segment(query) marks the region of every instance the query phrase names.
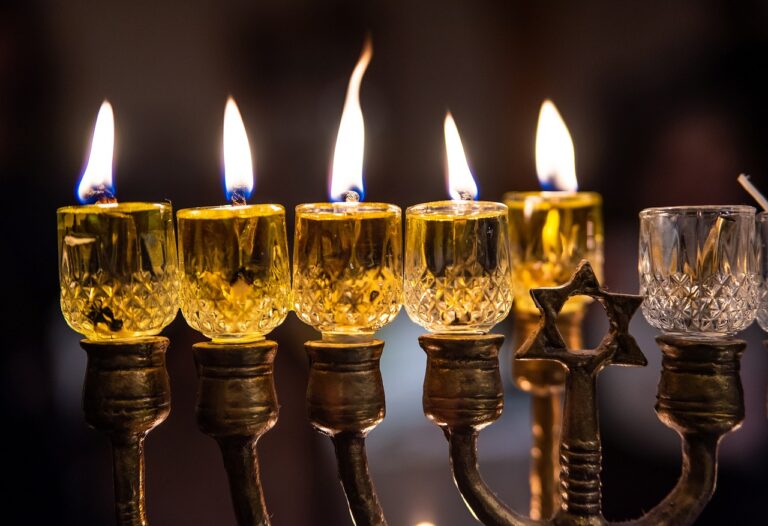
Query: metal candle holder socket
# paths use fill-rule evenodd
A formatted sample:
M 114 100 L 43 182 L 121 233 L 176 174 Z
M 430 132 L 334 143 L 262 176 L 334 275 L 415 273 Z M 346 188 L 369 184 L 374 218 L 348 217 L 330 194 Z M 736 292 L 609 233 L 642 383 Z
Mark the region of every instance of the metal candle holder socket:
M 318 431 L 331 437 L 335 447 L 340 480 L 346 495 L 351 515 L 356 526 L 385 526 L 386 522 L 369 473 L 365 448 L 365 436 L 385 417 L 385 395 L 379 364 L 384 342 L 380 340 L 361 343 L 338 343 L 323 341 L 310 341 L 304 344 L 311 362 L 307 393 L 308 412 L 311 423 Z
M 543 315 L 537 329 L 517 352 L 517 360 L 555 360 L 567 368 L 563 430 L 560 452 L 561 467 L 560 482 L 561 505 L 551 518 L 531 519 L 510 510 L 482 480 L 477 463 L 476 441 L 479 430 L 500 416 L 503 400 L 497 353 L 503 337 L 497 335 L 421 336 L 420 342 L 428 357 L 424 388 L 424 414 L 443 428 L 448 439 L 452 469 L 456 485 L 475 516 L 485 525 L 494 526 L 550 524 L 580 526 L 609 524 L 602 515 L 600 478 L 601 452 L 596 403 L 596 376 L 607 365 L 642 366 L 647 362 L 628 330 L 629 321 L 643 299 L 638 296 L 610 293 L 600 287 L 589 263 L 582 263 L 570 282 L 561 287 L 533 290 L 532 294 Z M 724 434 L 738 427 L 744 415 L 743 398 L 739 374 L 739 360 L 746 343 L 737 340 L 707 341 L 661 335 L 657 340 L 664 354 L 663 367 L 656 408 L 661 420 L 680 434 L 683 442 L 683 470 L 678 484 L 660 504 L 639 519 L 621 524 L 642 525 L 691 525 L 711 497 L 715 485 L 718 443 Z M 574 295 L 590 295 L 605 307 L 610 323 L 609 333 L 595 350 L 569 350 L 556 324 L 557 316 L 567 298 Z
M 94 428 L 107 434 L 112 444 L 116 523 L 120 526 L 147 526 L 145 503 L 145 470 L 143 446 L 147 433 L 166 419 L 170 411 L 170 386 L 165 364 L 165 353 L 170 341 L 163 337 L 146 337 L 122 341 L 104 341 L 82 340 L 81 345 L 88 355 L 83 394 L 83 405 L 86 421 Z
M 194 355 L 199 378 L 196 413 L 198 425 L 201 431 L 215 439 L 219 445 L 227 473 L 237 521 L 240 526 L 268 526 L 270 522 L 260 480 L 257 446 L 258 439 L 274 426 L 278 417 L 278 405 L 273 376 L 273 364 L 277 349 L 277 342 L 266 340 L 251 343 L 223 344 L 206 342 L 194 344 Z

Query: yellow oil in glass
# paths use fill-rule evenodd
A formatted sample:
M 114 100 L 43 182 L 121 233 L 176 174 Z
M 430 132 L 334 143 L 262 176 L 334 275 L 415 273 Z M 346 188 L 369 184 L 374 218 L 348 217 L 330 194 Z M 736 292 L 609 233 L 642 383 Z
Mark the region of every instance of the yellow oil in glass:
M 568 281 L 582 259 L 588 259 L 600 280 L 602 279 L 603 263 L 603 229 L 600 194 L 588 192 L 515 192 L 504 195 L 504 201 L 509 208 L 511 258 L 516 311 L 539 313 L 530 296 L 530 288 L 559 286 Z M 561 312 L 573 312 L 582 309 L 589 300 L 585 295 L 570 298 Z
M 430 331 L 440 333 L 485 333 L 506 317 L 510 310 L 513 300 L 510 282 L 510 271 L 507 208 L 500 203 L 443 201 L 414 206 L 406 211 L 405 307 L 412 320 Z
M 295 312 L 301 320 L 323 333 L 324 338 L 366 337 L 393 320 L 401 308 L 402 280 L 402 251 L 401 210 L 393 205 L 374 203 L 328 203 L 300 205 L 296 210 L 296 227 L 294 245 L 293 299 Z
M 280 205 L 255 205 L 186 209 L 178 212 L 179 246 L 181 281 L 180 297 L 182 313 L 191 327 L 217 342 L 241 342 L 261 339 L 285 320 L 290 307 L 290 276 L 284 210 Z
M 57 210 L 57 222 L 61 309 L 68 324 L 76 331 L 93 340 L 120 339 L 156 335 L 175 318 L 178 308 L 178 281 L 176 244 L 170 204 L 148 203 L 115 203 L 65 207 Z

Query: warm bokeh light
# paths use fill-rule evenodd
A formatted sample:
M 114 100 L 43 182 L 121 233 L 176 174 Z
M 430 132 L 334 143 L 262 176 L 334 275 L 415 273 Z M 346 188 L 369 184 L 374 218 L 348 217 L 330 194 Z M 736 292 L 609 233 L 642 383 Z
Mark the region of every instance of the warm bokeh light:
M 578 185 L 575 169 L 575 157 L 573 141 L 566 125 L 554 104 L 549 100 L 545 100 L 542 105 L 539 116 L 535 145 L 535 156 L 538 179 L 543 190 L 569 191 L 574 192 L 578 190 Z
M 114 126 L 114 116 L 111 104 L 105 100 L 100 107 L 94 130 L 88 162 L 78 187 L 78 197 L 81 203 L 87 203 L 113 197 L 113 172 Z
M 445 116 L 444 127 L 447 167 L 448 190 L 450 195 L 453 200 L 472 200 L 477 197 L 478 191 L 476 183 L 470 171 L 464 150 L 458 130 L 450 111 Z
M 436 526 L 435 523 L 427 521 L 423 521 L 413 525 L 416 526 Z
M 362 52 L 350 78 L 335 147 L 331 175 L 330 198 L 335 201 L 345 200 L 345 194 L 351 191 L 356 192 L 361 200 L 363 193 L 363 163 L 365 134 L 364 129 L 364 123 L 359 96 L 361 82 L 371 59 L 373 50 L 370 38 L 367 38 Z
M 237 105 L 231 96 L 225 106 L 223 140 L 225 183 L 228 199 L 235 201 L 243 201 L 249 197 L 254 187 L 253 162 L 247 135 L 243 121 Z

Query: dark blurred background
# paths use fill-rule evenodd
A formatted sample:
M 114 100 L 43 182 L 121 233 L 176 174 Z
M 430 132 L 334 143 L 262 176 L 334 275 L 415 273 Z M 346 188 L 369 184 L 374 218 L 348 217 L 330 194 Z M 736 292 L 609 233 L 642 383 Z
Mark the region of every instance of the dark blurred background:
M 68 2 L 5 0 L 0 8 L 0 171 L 2 183 L 3 340 L 0 352 L 0 396 L 3 443 L 3 524 L 112 524 L 111 462 L 107 439 L 86 427 L 79 404 L 86 355 L 59 312 L 54 209 L 72 203 L 100 102 L 108 97 L 116 112 L 116 186 L 120 200 L 172 200 L 176 208 L 224 203 L 220 169 L 223 108 L 229 93 L 238 99 L 258 165 L 254 201 L 283 203 L 290 212 L 297 203 L 326 200 L 326 178 L 348 78 L 368 30 L 373 35 L 374 57 L 361 90 L 366 127 L 365 180 L 368 200 L 407 205 L 444 198 L 442 119 L 447 108 L 453 112 L 484 199 L 499 199 L 505 190 L 537 189 L 532 146 L 539 105 L 546 96 L 555 100 L 574 137 L 581 189 L 600 191 L 605 199 L 607 284 L 617 291 L 636 292 L 637 211 L 653 205 L 751 203 L 734 180 L 744 170 L 768 190 L 768 84 L 768 3 L 755 1 L 614 2 L 334 1 L 329 0 Z M 439 526 L 473 523 L 451 481 L 444 437 L 421 413 L 420 394 L 425 359 L 415 340 L 421 331 L 403 314 L 381 334 L 387 342 L 383 364 L 389 414 L 369 438 L 370 466 L 391 524 L 397 526 L 429 521 Z M 604 506 L 609 520 L 629 519 L 652 507 L 671 489 L 680 471 L 679 438 L 657 420 L 653 410 L 660 358 L 652 330 L 639 315 L 632 327 L 651 363 L 644 369 L 610 369 L 601 375 L 599 391 L 604 450 Z M 308 367 L 301 342 L 317 336 L 292 315 L 272 336 L 281 343 L 276 366 L 281 421 L 260 443 L 264 489 L 276 525 L 349 525 L 329 441 L 310 430 L 303 402 Z M 216 443 L 196 430 L 193 409 L 196 380 L 190 345 L 202 339 L 179 317 L 165 332 L 173 340 L 168 360 L 173 389 L 173 414 L 147 440 L 149 519 L 157 525 L 235 524 Z M 768 493 L 767 354 L 755 325 L 744 334 L 751 344 L 742 362 L 747 414 L 743 427 L 722 443 L 719 488 L 699 524 L 766 524 L 765 498 Z M 527 511 L 528 399 L 508 383 L 505 415 L 481 435 L 481 469 L 492 487 L 518 510 Z M 587 334 L 596 342 L 606 323 L 594 316 Z

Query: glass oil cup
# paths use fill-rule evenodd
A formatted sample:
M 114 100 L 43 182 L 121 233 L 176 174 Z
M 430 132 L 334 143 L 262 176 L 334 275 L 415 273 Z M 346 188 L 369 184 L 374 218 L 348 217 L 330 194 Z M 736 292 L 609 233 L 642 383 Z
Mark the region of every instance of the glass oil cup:
M 186 209 L 178 211 L 179 247 L 181 274 L 181 309 L 186 320 L 191 327 L 218 343 L 234 343 L 260 340 L 284 321 L 290 309 L 290 278 L 284 207 L 278 205 L 257 204 Z
M 372 339 L 374 332 L 391 322 L 400 310 L 402 291 L 402 228 L 400 208 L 392 204 L 357 202 L 303 204 L 297 207 L 293 260 L 293 301 L 295 312 L 301 320 L 322 333 L 325 340 L 336 341 L 360 341 Z
M 61 307 L 65 320 L 76 331 L 93 340 L 123 339 L 156 335 L 175 318 L 178 311 L 178 280 L 176 246 L 171 205 L 166 203 L 110 203 L 62 207 L 57 212 L 57 225 Z
M 666 333 L 706 338 L 732 336 L 749 326 L 755 318 L 760 298 L 760 284 L 757 253 L 755 249 L 755 209 L 748 206 L 704 206 L 700 207 L 647 208 L 640 213 L 639 272 L 641 294 L 646 296 L 641 309 L 650 324 Z
M 510 245 L 516 311 L 528 313 L 538 316 L 539 312 L 530 295 L 530 290 L 534 288 L 559 286 L 567 282 L 581 261 L 585 259 L 590 262 L 598 278 L 602 280 L 603 264 L 603 240 L 602 199 L 599 194 L 592 192 L 510 192 L 504 195 L 504 203 L 509 207 Z M 571 297 L 561 311 L 565 313 L 581 310 L 590 299 L 585 296 Z
M 501 203 L 466 201 L 443 201 L 412 206 L 406 210 L 406 240 L 404 301 L 407 312 L 414 322 L 434 333 L 485 333 L 507 316 L 513 301 L 510 263 L 507 207 Z

